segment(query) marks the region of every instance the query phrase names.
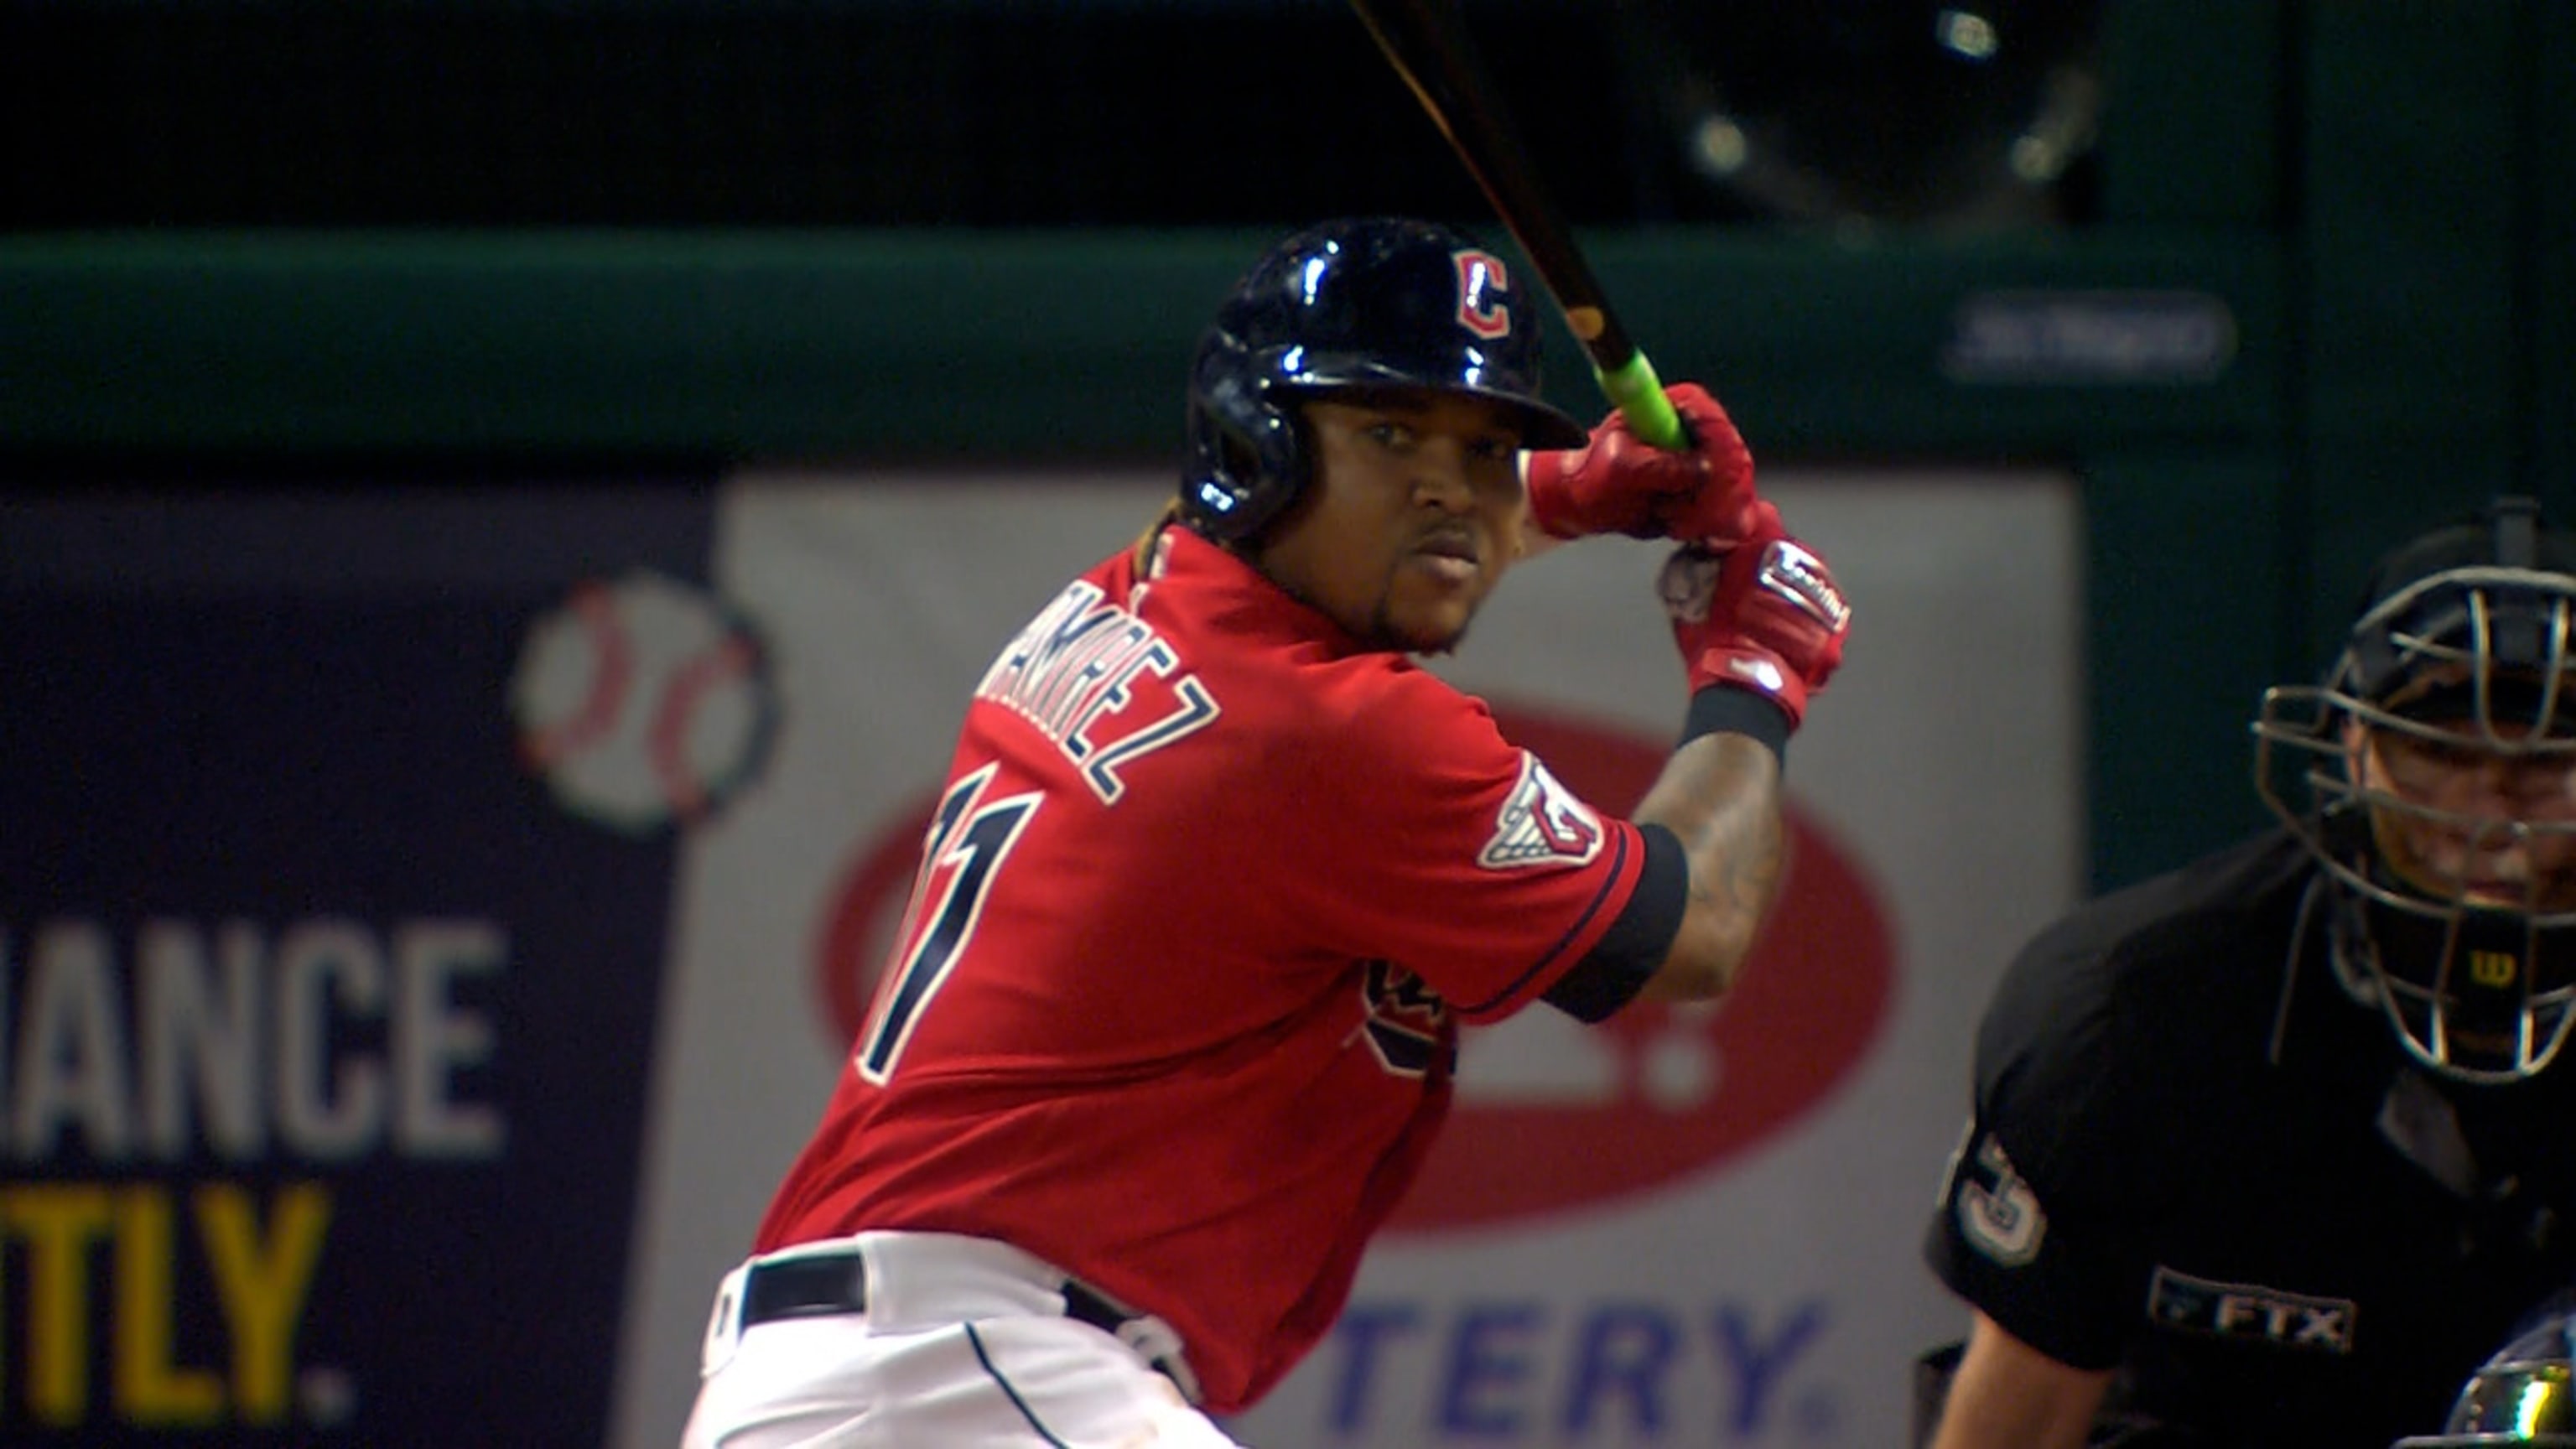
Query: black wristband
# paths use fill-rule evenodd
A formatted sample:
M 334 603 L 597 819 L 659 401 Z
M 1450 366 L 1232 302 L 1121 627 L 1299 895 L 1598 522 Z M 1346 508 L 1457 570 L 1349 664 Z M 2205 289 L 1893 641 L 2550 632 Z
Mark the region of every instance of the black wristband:
M 1713 683 L 1697 690 L 1690 700 L 1680 744 L 1713 733 L 1733 733 L 1750 737 L 1770 748 L 1785 767 L 1785 748 L 1793 728 L 1788 712 L 1767 694 L 1729 684 Z

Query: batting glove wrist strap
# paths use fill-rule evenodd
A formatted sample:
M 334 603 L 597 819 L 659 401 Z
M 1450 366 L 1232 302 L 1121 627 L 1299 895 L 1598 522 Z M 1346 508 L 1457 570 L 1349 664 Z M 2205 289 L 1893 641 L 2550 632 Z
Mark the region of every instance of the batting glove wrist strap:
M 1750 737 L 1770 749 L 1785 764 L 1786 744 L 1796 725 L 1792 716 L 1775 694 L 1720 681 L 1698 688 L 1691 697 L 1680 739 L 1682 745 L 1709 734 L 1730 733 Z

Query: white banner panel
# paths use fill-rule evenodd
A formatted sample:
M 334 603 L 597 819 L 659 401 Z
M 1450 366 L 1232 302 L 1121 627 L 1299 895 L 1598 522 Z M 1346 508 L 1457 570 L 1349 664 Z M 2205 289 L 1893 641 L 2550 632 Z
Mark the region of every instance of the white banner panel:
M 2024 935 L 2076 898 L 2082 882 L 2080 504 L 2073 480 L 2049 474 L 1774 470 L 1764 484 L 1794 528 L 1830 559 L 1856 610 L 1847 662 L 1789 751 L 1799 842 L 1791 899 L 1738 996 L 1716 1012 L 1643 1010 L 1589 1029 L 1541 1009 L 1467 1040 L 1454 1123 L 1414 1197 L 1370 1256 L 1341 1329 L 1236 1431 L 1262 1449 L 1759 1445 L 1895 1449 L 1907 1435 L 1911 1360 L 1965 1323 L 1916 1256 L 1939 1171 L 1965 1113 L 1973 1023 L 1995 976 Z M 770 648 L 782 713 L 766 778 L 692 837 L 679 901 L 618 1407 L 620 1449 L 673 1444 L 694 1388 L 696 1345 L 715 1280 L 740 1257 L 776 1179 L 821 1111 L 866 981 L 826 963 L 875 960 L 969 692 L 996 652 L 1065 580 L 1131 539 L 1170 488 L 1146 475 L 949 477 L 799 473 L 740 477 L 724 506 L 714 584 Z M 1661 546 L 1596 539 L 1542 556 L 1509 579 L 1443 673 L 1492 702 L 1507 728 L 1604 809 L 1628 807 L 1679 727 L 1683 679 L 1651 587 Z

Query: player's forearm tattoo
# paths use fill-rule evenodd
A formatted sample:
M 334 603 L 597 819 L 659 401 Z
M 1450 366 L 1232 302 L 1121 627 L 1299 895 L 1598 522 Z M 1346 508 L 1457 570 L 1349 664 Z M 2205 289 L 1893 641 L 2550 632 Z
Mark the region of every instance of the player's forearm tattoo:
M 1777 895 L 1784 875 L 1785 855 L 1779 760 L 1761 744 L 1738 736 L 1714 735 L 1686 744 L 1638 809 L 1636 819 L 1660 823 L 1673 831 L 1687 855 L 1692 913 L 1706 917 L 1711 938 L 1720 944 L 1715 965 L 1720 990 L 1732 983 Z
M 1680 835 L 1693 864 L 1691 891 L 1695 898 L 1758 917 L 1775 899 L 1782 873 L 1783 833 L 1780 827 L 1778 768 L 1760 748 L 1728 741 L 1718 767 L 1693 782 L 1698 828 Z

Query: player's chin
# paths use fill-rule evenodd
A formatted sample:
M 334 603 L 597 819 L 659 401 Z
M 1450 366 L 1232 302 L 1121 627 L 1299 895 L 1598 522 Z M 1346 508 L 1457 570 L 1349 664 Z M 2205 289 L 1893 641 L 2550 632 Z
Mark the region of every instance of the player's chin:
M 1462 568 L 1414 554 L 1401 562 L 1386 581 L 1378 609 L 1379 636 L 1415 653 L 1444 653 L 1457 647 L 1473 617 L 1492 590 L 1499 571 L 1482 567 Z
M 1409 607 L 1391 607 L 1384 617 L 1381 636 L 1409 653 L 1442 654 L 1453 651 L 1464 639 L 1476 608 L 1474 600 L 1448 599 Z

